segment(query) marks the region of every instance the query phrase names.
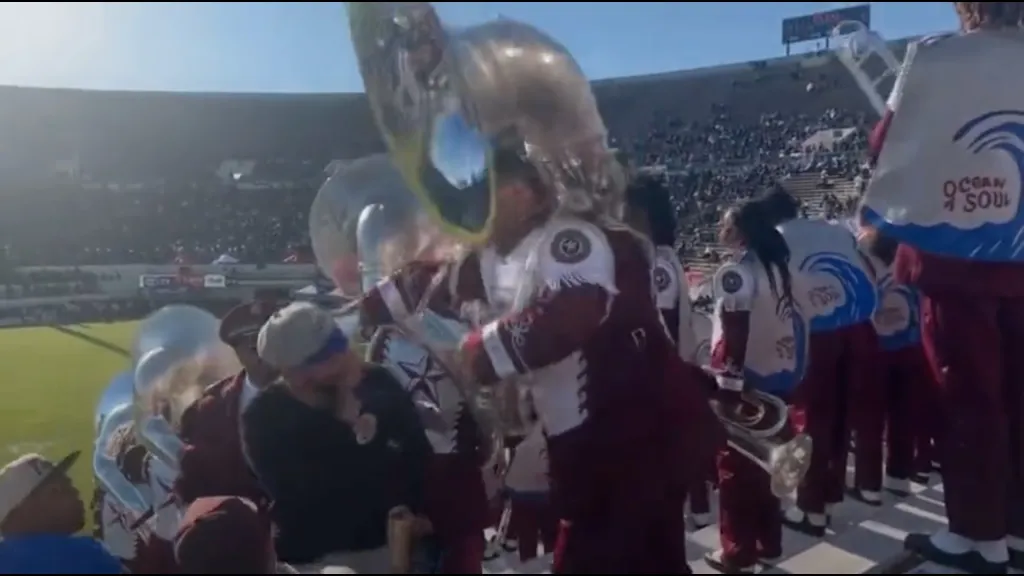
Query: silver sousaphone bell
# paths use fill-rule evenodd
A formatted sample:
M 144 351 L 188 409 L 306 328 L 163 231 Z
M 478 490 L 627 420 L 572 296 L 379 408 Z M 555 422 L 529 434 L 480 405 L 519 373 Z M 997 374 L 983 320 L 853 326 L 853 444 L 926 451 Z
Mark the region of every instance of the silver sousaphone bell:
M 117 501 L 119 508 L 132 517 L 133 521 L 146 513 L 152 504 L 147 491 L 142 490 L 126 477 L 118 464 L 118 451 L 122 448 L 121 443 L 128 440 L 122 436 L 134 434 L 132 425 L 134 416 L 133 401 L 134 378 L 131 371 L 126 371 L 114 377 L 103 393 L 95 409 L 96 435 L 93 454 L 92 466 L 97 489 Z M 101 507 L 105 504 L 102 500 L 93 504 Z
M 96 409 L 96 420 L 99 428 L 93 460 L 96 479 L 102 490 L 117 503 L 131 521 L 133 529 L 150 520 L 166 505 L 166 494 L 156 494 L 152 485 L 139 484 L 137 479 L 129 478 L 119 464 L 117 451 L 125 441 L 137 442 L 152 456 L 146 460 L 145 476 L 156 475 L 162 485 L 171 486 L 178 473 L 178 463 L 184 446 L 177 434 L 177 427 L 183 411 L 201 395 L 205 387 L 239 371 L 240 365 L 232 350 L 220 341 L 218 336 L 219 320 L 209 313 L 192 306 L 174 305 L 158 310 L 140 323 L 132 348 L 131 369 L 113 382 Z
M 788 422 L 788 405 L 776 396 L 758 391 L 743 392 L 739 402 L 723 402 L 712 399 L 712 408 L 726 429 L 728 444 L 764 469 L 770 477 L 772 493 L 780 498 L 792 494 L 802 482 L 810 465 L 812 441 L 808 434 L 794 433 Z
M 362 291 L 370 290 L 391 273 L 416 260 L 441 261 L 453 259 L 460 248 L 456 241 L 442 232 L 424 212 L 416 196 L 411 193 L 388 156 L 381 155 L 364 159 L 338 171 L 331 186 L 323 186 L 310 212 L 311 237 L 320 239 L 321 247 L 316 253 L 320 269 L 331 270 L 332 263 L 321 259 L 344 253 L 347 242 L 356 249 Z M 445 358 L 470 328 L 456 319 L 443 318 L 428 309 L 418 310 L 414 303 L 399 303 L 405 313 L 392 324 L 381 327 L 370 335 L 364 334 L 359 325 L 359 307 L 357 301 L 334 311 L 336 321 L 347 334 L 367 337 L 365 359 L 386 367 L 413 396 L 429 437 L 441 448 L 445 438 L 454 437 L 455 419 L 463 406 L 469 408 L 480 431 L 488 460 L 501 452 L 502 437 L 496 414 L 484 393 L 469 383 L 458 382 L 445 364 Z M 352 238 L 346 238 L 346 223 L 353 231 Z
M 477 243 L 487 238 L 495 218 L 494 150 L 501 148 L 516 150 L 535 167 L 542 178 L 558 196 L 560 206 L 577 212 L 610 213 L 619 207 L 625 176 L 607 143 L 607 133 L 589 82 L 572 55 L 560 43 L 531 25 L 504 18 L 457 30 L 445 28 L 430 2 L 347 2 L 352 41 L 371 108 L 388 149 L 411 191 L 421 200 L 423 210 L 449 234 L 464 242 Z

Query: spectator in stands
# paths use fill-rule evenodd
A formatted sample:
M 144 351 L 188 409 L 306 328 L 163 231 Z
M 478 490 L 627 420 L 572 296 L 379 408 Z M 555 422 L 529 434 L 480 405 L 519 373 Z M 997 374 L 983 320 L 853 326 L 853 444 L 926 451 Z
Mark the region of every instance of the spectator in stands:
M 278 564 L 273 542 L 272 528 L 268 519 L 259 513 L 253 502 L 237 497 L 206 497 L 195 500 L 186 510 L 175 539 L 175 557 L 180 574 L 257 574 L 298 573 L 287 565 Z
M 123 570 L 121 563 L 93 538 L 74 535 L 85 527 L 85 510 L 80 495 L 67 474 L 68 469 L 74 464 L 80 453 L 75 451 L 56 464 L 37 454 L 27 454 L 0 468 L 0 569 L 2 574 L 120 574 Z

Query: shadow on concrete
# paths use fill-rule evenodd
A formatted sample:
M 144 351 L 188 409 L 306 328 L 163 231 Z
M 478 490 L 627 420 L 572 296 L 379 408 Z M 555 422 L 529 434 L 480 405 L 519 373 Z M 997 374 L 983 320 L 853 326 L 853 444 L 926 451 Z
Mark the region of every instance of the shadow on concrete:
M 130 357 L 130 352 L 124 348 L 86 333 L 82 331 L 78 328 L 65 326 L 53 326 L 54 329 L 61 333 L 83 341 L 108 351 L 119 355 L 123 357 Z

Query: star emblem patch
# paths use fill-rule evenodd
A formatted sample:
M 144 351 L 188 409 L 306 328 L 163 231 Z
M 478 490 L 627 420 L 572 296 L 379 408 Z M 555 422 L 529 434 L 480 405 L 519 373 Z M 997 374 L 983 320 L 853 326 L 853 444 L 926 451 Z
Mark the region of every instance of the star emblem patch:
M 441 406 L 439 397 L 438 386 L 446 377 L 444 370 L 430 355 L 424 355 L 415 362 L 398 361 L 397 365 L 409 379 L 408 390 L 414 397 L 418 394 L 422 394 L 427 400 L 437 406 Z

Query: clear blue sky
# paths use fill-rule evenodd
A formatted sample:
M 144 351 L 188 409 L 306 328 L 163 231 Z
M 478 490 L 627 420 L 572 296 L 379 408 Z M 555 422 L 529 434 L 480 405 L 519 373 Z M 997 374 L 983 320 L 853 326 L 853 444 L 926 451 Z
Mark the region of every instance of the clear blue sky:
M 110 89 L 267 92 L 319 92 L 360 91 L 362 87 L 349 44 L 347 24 L 342 3 L 286 2 L 105 2 L 9 2 L 0 4 L 0 84 Z M 794 2 L 438 2 L 444 20 L 458 26 L 476 23 L 502 15 L 532 23 L 567 44 L 591 78 L 642 74 L 778 56 L 784 52 L 780 42 L 780 21 L 784 18 L 856 3 Z M 875 2 L 873 6 L 873 26 L 889 38 L 953 29 L 956 22 L 950 2 Z

